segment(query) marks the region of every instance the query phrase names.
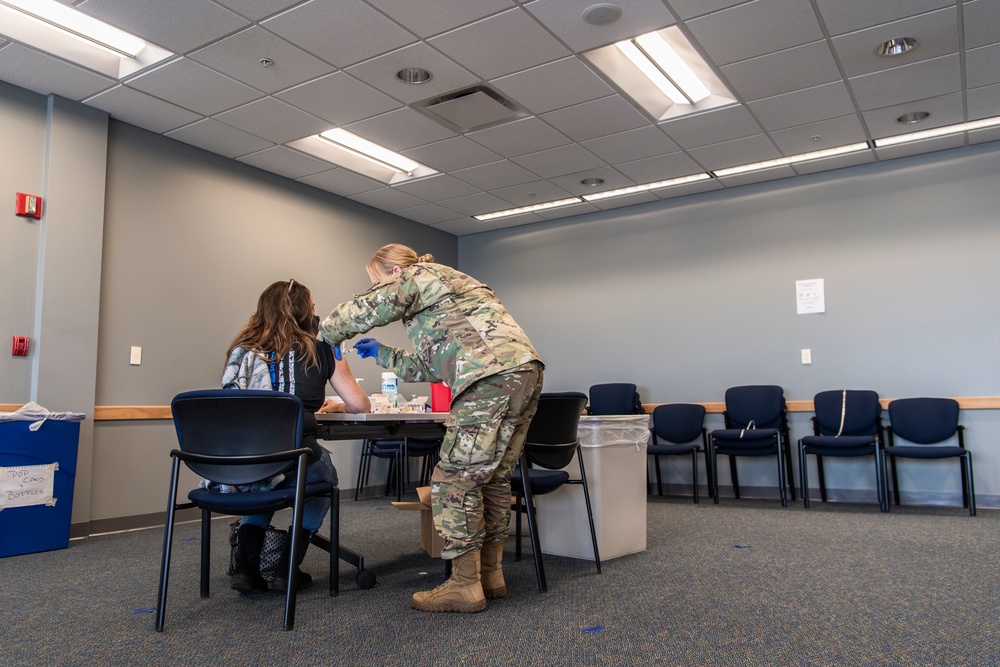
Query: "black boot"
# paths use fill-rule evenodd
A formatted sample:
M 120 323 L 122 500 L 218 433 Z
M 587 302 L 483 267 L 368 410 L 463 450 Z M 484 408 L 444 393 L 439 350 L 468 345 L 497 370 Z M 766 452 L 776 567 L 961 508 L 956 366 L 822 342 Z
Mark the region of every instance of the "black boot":
M 283 552 L 275 569 L 274 575 L 271 581 L 271 589 L 286 592 L 288 588 L 288 575 L 292 538 L 292 528 L 290 527 Z M 312 577 L 299 569 L 309 545 L 312 532 L 303 528 L 300 533 L 300 540 L 299 549 L 294 559 L 294 564 L 297 571 L 297 591 L 309 589 L 312 585 Z
M 265 536 L 265 530 L 259 526 L 243 524 L 238 528 L 237 535 L 236 557 L 231 582 L 231 589 L 243 592 L 267 591 L 267 583 L 261 576 L 259 571 L 261 551 L 263 547 Z

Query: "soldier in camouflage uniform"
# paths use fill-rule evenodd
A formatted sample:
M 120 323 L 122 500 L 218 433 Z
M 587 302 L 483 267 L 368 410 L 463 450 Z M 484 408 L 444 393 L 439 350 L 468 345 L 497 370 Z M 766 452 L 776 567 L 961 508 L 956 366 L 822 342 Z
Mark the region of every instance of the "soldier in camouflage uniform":
M 354 346 L 362 356 L 374 356 L 379 366 L 393 371 L 405 382 L 443 382 L 452 388 L 453 398 L 439 462 L 432 475 L 432 508 L 436 528 L 444 537 L 443 559 L 454 559 L 451 578 L 436 589 L 413 594 L 413 605 L 420 610 L 473 612 L 485 610 L 486 600 L 502 597 L 507 593 L 502 574 L 502 554 L 510 517 L 510 478 L 522 450 L 530 421 L 536 410 L 543 379 L 543 365 L 534 347 L 488 286 L 457 270 L 433 262 L 431 255 L 420 256 L 405 246 L 394 244 L 383 247 L 367 265 L 374 287 L 335 308 L 320 326 L 321 337 L 332 345 L 401 319 L 415 350 L 412 354 L 365 337 Z

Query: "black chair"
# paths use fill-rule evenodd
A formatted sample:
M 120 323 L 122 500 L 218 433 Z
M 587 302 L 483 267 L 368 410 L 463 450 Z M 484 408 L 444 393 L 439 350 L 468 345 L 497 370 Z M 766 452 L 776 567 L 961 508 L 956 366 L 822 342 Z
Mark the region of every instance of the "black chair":
M 888 406 L 890 424 L 886 429 L 888 440 L 884 452 L 890 463 L 895 505 L 901 504 L 896 469 L 896 458 L 931 459 L 959 458 L 962 478 L 963 507 L 968 508 L 971 516 L 976 516 L 975 494 L 971 454 L 964 446 L 964 427 L 959 424 L 959 404 L 955 400 L 947 398 L 909 398 L 892 400 Z M 906 445 L 896 445 L 896 437 L 914 444 Z M 953 440 L 957 439 L 957 444 L 942 444 Z
M 421 459 L 420 476 L 418 482 L 419 486 L 425 486 L 429 484 L 432 472 L 439 459 L 441 445 L 444 437 L 410 437 L 404 438 L 404 453 L 402 459 L 407 462 L 413 458 Z M 405 465 L 408 483 L 409 464 Z
M 793 501 L 795 498 L 785 401 L 781 387 L 770 385 L 754 385 L 728 388 L 725 395 L 724 429 L 716 430 L 710 434 L 711 479 L 713 483 L 713 497 L 716 504 L 719 500 L 717 457 L 720 453 L 729 456 L 731 476 L 735 497 L 741 498 L 735 456 L 759 457 L 773 455 L 777 457 L 779 494 L 782 506 L 787 507 L 788 502 L 787 485 Z
M 637 413 L 636 407 L 638 395 L 636 391 L 636 385 L 628 383 L 606 383 L 591 386 L 589 390 L 589 404 L 586 412 L 591 415 L 624 415 Z M 641 406 L 637 412 L 641 413 Z
M 653 409 L 651 430 L 652 442 L 647 448 L 647 454 L 654 457 L 658 495 L 662 496 L 662 482 L 659 456 L 669 456 L 690 455 L 692 460 L 692 483 L 694 503 L 699 503 L 698 452 L 704 453 L 707 473 L 711 472 L 707 434 L 704 424 L 706 409 L 703 405 L 678 403 L 661 405 Z M 708 479 L 708 489 L 712 488 L 712 480 Z M 660 444 L 661 439 L 667 444 Z
M 388 459 L 389 463 L 386 479 L 385 495 L 389 495 L 395 490 L 397 501 L 401 501 L 403 486 L 402 479 L 404 467 L 405 439 L 401 438 L 386 439 L 374 438 L 368 438 L 363 441 L 361 457 L 359 464 L 357 483 L 355 490 L 355 501 L 359 500 L 362 489 L 367 486 L 369 479 L 372 459 Z
M 337 558 L 339 551 L 339 489 L 329 483 L 306 484 L 306 470 L 310 449 L 300 448 L 303 414 L 302 401 L 293 395 L 272 391 L 201 390 L 178 394 L 170 403 L 180 449 L 171 450 L 172 468 L 156 615 L 156 631 L 163 631 L 175 514 L 178 509 L 201 508 L 201 598 L 209 598 L 209 581 L 212 513 L 247 515 L 293 508 L 290 553 L 298 553 L 302 534 L 303 504 L 307 498 L 326 496 L 330 498 L 329 583 L 331 597 L 339 593 Z M 295 475 L 296 486 L 279 490 L 225 493 L 197 487 L 188 494 L 189 503 L 177 503 L 177 491 L 181 462 L 201 477 L 220 484 L 236 486 L 266 481 L 279 474 Z M 294 624 L 298 569 L 291 558 L 285 602 L 283 629 L 292 630 Z
M 800 481 L 804 506 L 810 508 L 807 455 L 815 455 L 822 502 L 827 502 L 827 496 L 823 457 L 850 457 L 873 456 L 874 460 L 877 498 L 881 511 L 888 511 L 884 469 L 884 459 L 882 455 L 883 430 L 881 418 L 882 409 L 877 392 L 867 390 L 834 390 L 817 393 L 814 398 L 813 435 L 799 439 L 799 459 Z
M 582 485 L 593 546 L 594 558 L 598 573 L 602 570 L 584 463 L 578 436 L 579 420 L 586 404 L 586 398 L 542 396 L 539 401 L 537 411 L 531 422 L 519 464 L 512 477 L 511 484 L 516 501 L 516 559 L 521 558 L 521 514 L 526 513 L 539 590 L 543 592 L 547 590 L 534 501 L 534 496 L 548 494 L 568 483 Z M 575 456 L 579 463 L 580 479 L 571 479 L 569 473 L 564 470 L 572 461 Z M 528 484 L 523 483 L 527 474 Z

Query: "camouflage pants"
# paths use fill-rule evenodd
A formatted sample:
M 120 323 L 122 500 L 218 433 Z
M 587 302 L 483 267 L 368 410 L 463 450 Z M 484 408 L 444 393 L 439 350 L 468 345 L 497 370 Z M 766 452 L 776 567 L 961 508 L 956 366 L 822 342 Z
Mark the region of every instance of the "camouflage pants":
M 481 548 L 483 541 L 506 539 L 510 517 L 510 479 L 522 451 L 530 422 L 536 410 L 542 387 L 543 371 L 540 362 L 531 362 L 515 370 L 483 378 L 465 390 L 453 401 L 439 461 L 432 474 L 432 508 L 436 528 L 444 537 L 443 559 L 452 559 L 466 552 Z

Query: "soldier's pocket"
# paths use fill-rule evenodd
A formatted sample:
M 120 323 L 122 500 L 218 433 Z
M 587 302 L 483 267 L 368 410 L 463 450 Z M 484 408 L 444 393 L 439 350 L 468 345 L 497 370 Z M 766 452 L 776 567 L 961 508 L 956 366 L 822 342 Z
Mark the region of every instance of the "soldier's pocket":
M 502 396 L 494 399 L 482 399 L 465 402 L 458 414 L 454 415 L 454 438 L 447 438 L 442 446 L 441 457 L 443 461 L 462 466 L 494 462 L 497 435 L 508 407 L 508 397 Z

